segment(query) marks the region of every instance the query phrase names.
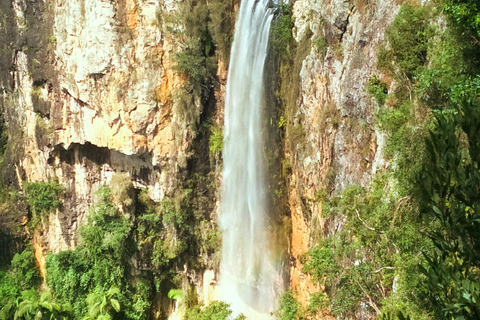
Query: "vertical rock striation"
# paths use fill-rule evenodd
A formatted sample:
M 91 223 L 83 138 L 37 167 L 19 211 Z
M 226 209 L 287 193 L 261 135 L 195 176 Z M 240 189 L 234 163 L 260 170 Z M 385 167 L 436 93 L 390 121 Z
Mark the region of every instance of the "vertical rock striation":
M 384 137 L 376 127 L 373 119 L 376 105 L 366 92 L 366 85 L 371 75 L 378 72 L 376 68 L 376 57 L 379 43 L 384 39 L 384 30 L 393 20 L 399 8 L 396 1 L 297 0 L 293 6 L 293 15 L 295 19 L 294 38 L 298 43 L 307 36 L 312 42 L 308 54 L 302 62 L 300 92 L 297 102 L 298 108 L 294 118 L 304 129 L 305 138 L 292 149 L 287 152 L 292 164 L 292 175 L 289 199 L 292 217 L 292 243 L 291 252 L 294 263 L 291 272 L 291 285 L 299 292 L 299 300 L 306 302 L 312 292 L 319 290 L 309 281 L 309 276 L 303 273 L 300 258 L 314 243 L 314 239 L 309 234 L 313 231 L 326 235 L 342 226 L 342 221 L 335 221 L 333 225 L 329 224 L 322 218 L 320 201 L 313 201 L 320 190 L 325 190 L 329 194 L 339 193 L 347 186 L 352 184 L 367 185 L 377 170 L 388 165 L 383 158 L 382 153 Z

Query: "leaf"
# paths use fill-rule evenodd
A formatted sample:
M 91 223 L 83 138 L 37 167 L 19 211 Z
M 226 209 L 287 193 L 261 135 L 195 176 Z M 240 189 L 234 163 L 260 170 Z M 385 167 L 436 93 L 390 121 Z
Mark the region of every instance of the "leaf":
M 168 293 L 168 295 L 167 295 L 169 299 L 178 300 L 182 299 L 183 295 L 183 293 L 181 289 L 171 289 Z
M 120 304 L 118 300 L 116 299 L 112 299 L 114 298 L 110 299 L 111 304 L 113 308 L 114 308 L 116 312 L 119 312 L 120 310 Z

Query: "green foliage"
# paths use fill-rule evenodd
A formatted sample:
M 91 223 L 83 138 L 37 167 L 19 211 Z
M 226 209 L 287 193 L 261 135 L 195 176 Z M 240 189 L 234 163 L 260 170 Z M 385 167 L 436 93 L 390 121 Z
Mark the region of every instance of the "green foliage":
M 230 1 L 214 0 L 207 3 L 210 15 L 208 26 L 212 36 L 215 47 L 215 50 L 219 57 L 220 61 L 222 61 L 225 66 L 228 66 L 230 57 L 230 51 L 233 40 L 233 34 L 235 18 L 235 14 L 234 7 L 238 1 Z
M 40 274 L 36 266 L 34 254 L 29 248 L 20 253 L 15 255 L 8 270 L 6 271 L 0 270 L 0 319 L 12 319 L 22 292 L 26 290 L 40 285 Z
M 169 198 L 166 198 L 156 207 L 162 218 L 163 228 L 158 232 L 159 238 L 154 243 L 152 258 L 152 263 L 157 266 L 168 265 L 171 261 L 179 256 L 186 248 L 186 240 L 181 230 L 186 223 L 187 218 L 179 206 L 177 208 Z
M 382 314 L 380 318 L 382 320 L 408 320 L 412 319 L 408 315 L 406 316 L 400 311 L 396 312 L 398 313 L 393 313 L 387 312 Z
M 27 249 L 21 253 L 14 256 L 11 263 L 10 271 L 9 271 L 14 283 L 15 287 L 21 290 L 26 290 L 27 288 L 36 287 L 40 282 L 40 275 L 36 265 L 36 262 L 34 254 L 32 250 Z
M 385 104 L 385 100 L 388 94 L 388 88 L 386 83 L 381 81 L 378 77 L 377 75 L 373 74 L 370 78 L 366 86 L 368 94 L 376 99 L 378 104 L 382 106 L 383 105 Z
M 182 209 L 180 205 L 176 205 L 171 198 L 166 198 L 159 203 L 153 202 L 146 193 L 140 195 L 139 199 L 138 218 L 136 222 L 137 241 L 138 249 L 146 259 L 145 263 L 151 264 L 155 268 L 162 269 L 170 267 L 174 262 L 186 249 L 186 243 L 187 237 L 185 233 L 189 230 L 184 229 L 187 217 Z
M 46 282 L 56 293 L 62 300 L 72 304 L 76 318 L 81 318 L 87 311 L 85 301 L 90 288 L 95 287 L 91 280 L 93 277 L 91 267 L 91 263 L 87 258 L 83 248 L 80 247 L 74 250 L 62 251 L 54 255 L 48 255 L 46 259 Z
M 143 320 L 150 319 L 150 309 L 152 305 L 152 284 L 148 281 L 142 280 L 136 284 L 136 285 L 132 299 L 131 307 L 129 304 L 128 308 L 124 308 L 126 316 L 131 319 L 138 320 Z
M 212 267 L 218 263 L 218 254 L 220 247 L 219 235 L 215 224 L 210 215 L 213 205 L 210 199 L 210 194 L 214 192 L 213 175 L 204 176 L 194 173 L 190 178 L 186 180 L 173 196 L 164 198 L 161 202 L 156 203 L 150 199 L 145 191 L 140 192 L 137 213 L 137 217 L 135 229 L 137 249 L 142 259 L 142 263 L 155 269 L 156 286 L 160 286 L 160 282 L 164 281 L 167 272 L 174 272 L 180 263 L 182 267 L 185 263 L 189 268 Z M 177 281 L 176 285 L 181 286 Z
M 480 36 L 480 5 L 478 1 L 474 0 L 444 0 L 444 9 L 443 11 L 450 20 L 463 31 L 467 31 Z
M 375 214 L 358 210 L 358 220 L 362 219 L 364 226 L 383 231 L 382 237 L 389 238 L 398 254 L 392 254 L 388 265 L 395 267 L 396 291 L 377 301 L 382 302 L 383 319 L 414 319 L 434 317 L 445 319 L 478 319 L 477 286 L 475 281 L 478 277 L 475 254 L 471 253 L 477 237 L 472 231 L 475 227 L 476 189 L 477 165 L 473 155 L 478 152 L 474 142 L 479 140 L 476 134 L 478 125 L 479 91 L 478 45 L 472 37 L 476 27 L 471 24 L 467 27 L 463 22 L 476 15 L 476 11 L 464 11 L 465 17 L 461 18 L 453 10 L 468 8 L 468 1 L 445 1 L 444 12 L 455 26 L 455 31 L 450 28 L 432 38 L 433 27 L 429 25 L 431 7 L 413 7 L 403 6 L 394 22 L 386 33 L 390 48 L 381 50 L 378 57 L 379 67 L 393 76 L 398 83 L 396 91 L 391 94 L 386 106 L 377 112 L 377 124 L 389 134 L 386 151 L 394 161 L 395 192 L 385 198 L 401 200 L 408 196 L 411 203 L 419 206 L 423 220 L 416 219 L 416 206 L 403 213 L 397 210 L 398 206 L 387 207 L 385 212 L 391 212 L 402 217 L 403 225 L 395 227 L 396 235 L 365 218 Z M 415 305 L 412 298 L 404 294 L 413 288 L 415 298 L 422 297 L 423 303 Z M 382 240 L 372 239 L 376 252 L 390 252 L 382 248 Z M 371 292 L 364 282 L 360 282 L 373 301 L 382 297 Z M 343 202 L 330 200 L 333 213 Z M 346 209 L 347 219 L 345 228 L 350 229 L 352 217 Z M 334 261 L 338 261 L 336 241 L 333 237 Z M 317 264 L 319 272 L 324 268 L 321 262 L 329 261 L 325 258 L 312 264 Z M 355 241 L 363 242 L 358 233 L 359 229 L 354 227 Z M 332 301 L 333 306 L 336 298 L 334 291 Z M 385 289 L 385 279 L 380 282 Z M 356 253 L 348 253 L 348 258 Z
M 298 320 L 301 316 L 301 305 L 294 296 L 291 290 L 284 292 L 279 302 L 279 306 L 278 309 L 275 313 L 276 319 L 281 320 Z
M 376 313 L 383 309 L 394 308 L 401 300 L 406 302 L 404 309 L 413 310 L 418 305 L 422 305 L 421 298 L 423 294 L 417 279 L 403 279 L 404 273 L 412 271 L 403 259 L 419 261 L 411 254 L 428 245 L 416 231 L 420 222 L 416 217 L 409 196 L 401 196 L 396 191 L 385 191 L 390 189 L 388 176 L 377 176 L 370 189 L 357 186 L 347 187 L 340 197 L 330 197 L 326 194 L 319 193 L 320 200 L 328 204 L 328 208 L 322 208 L 329 220 L 340 219 L 344 221 L 343 227 L 319 241 L 303 258 L 303 271 L 312 275 L 315 281 L 325 288 L 328 298 L 319 294 L 318 301 L 307 309 L 311 315 L 329 305 L 334 316 L 342 318 L 353 317 L 363 301 L 365 311 Z M 397 289 L 394 300 L 385 299 L 393 289 L 395 282 Z M 415 300 L 410 296 L 415 291 Z M 418 314 L 419 320 L 424 316 Z
M 232 31 L 235 18 L 233 12 L 234 1 L 224 1 L 220 0 L 206 1 L 185 0 L 179 4 L 178 11 L 171 17 L 178 29 L 182 30 L 183 45 L 174 58 L 177 64 L 176 68 L 186 79 L 183 89 L 179 93 L 182 102 L 178 111 L 183 115 L 189 113 L 194 106 L 196 98 L 200 98 L 200 103 L 205 104 L 212 92 L 213 82 L 216 76 L 217 66 L 217 59 L 221 60 L 225 66 L 228 65 L 230 49 L 233 37 Z M 191 122 L 192 118 L 186 120 Z
M 81 243 L 75 250 L 62 251 L 57 254 L 48 256 L 46 265 L 47 273 L 46 283 L 56 292 L 59 297 L 73 306 L 76 318 L 82 318 L 87 312 L 87 296 L 92 292 L 107 292 L 113 285 L 123 289 L 120 296 L 123 300 L 126 293 L 126 268 L 129 266 L 124 263 L 128 260 L 128 239 L 131 229 L 131 224 L 125 217 L 121 215 L 111 201 L 111 195 L 108 188 L 102 187 L 97 194 L 99 198 L 97 204 L 93 206 L 87 218 L 87 224 L 80 229 Z
M 289 55 L 292 49 L 293 45 L 293 32 L 294 22 L 292 14 L 292 10 L 291 5 L 282 3 L 277 6 L 277 11 L 279 15 L 273 22 L 271 26 L 271 42 L 273 47 L 276 52 L 282 56 Z
M 94 261 L 99 262 L 110 258 L 114 261 L 118 261 L 124 258 L 126 243 L 131 227 L 130 222 L 123 216 L 119 213 L 117 208 L 112 203 L 109 189 L 104 187 L 98 193 L 100 197 L 99 203 L 92 208 L 90 213 L 87 217 L 87 225 L 80 228 L 80 233 L 86 252 Z
M 209 149 L 211 154 L 214 155 L 221 153 L 223 149 L 223 133 L 221 128 L 217 126 L 212 126 L 211 129 L 211 133 L 209 141 Z
M 200 41 L 192 39 L 187 41 L 181 51 L 175 56 L 176 68 L 179 72 L 188 78 L 188 84 L 183 89 L 189 94 L 201 95 L 203 90 L 209 90 L 209 85 L 215 75 L 216 67 L 214 58 L 210 56 L 206 55 L 204 46 Z
M 47 37 L 47 41 L 51 44 L 56 44 L 56 40 L 57 41 L 55 36 L 53 35 Z
M 386 29 L 386 37 L 390 49 L 380 48 L 378 55 L 378 67 L 385 72 L 389 73 L 397 80 L 396 92 L 389 93 L 387 86 L 375 76 L 371 77 L 367 85 L 367 92 L 374 97 L 381 106 L 376 113 L 376 124 L 389 135 L 385 151 L 388 157 L 395 160 L 397 165 L 394 174 L 398 181 L 402 193 L 408 192 L 416 173 L 421 169 L 424 154 L 424 146 L 423 139 L 427 134 L 430 119 L 425 117 L 426 111 L 424 105 L 419 105 L 415 99 L 417 95 L 426 101 L 433 97 L 442 97 L 433 86 L 434 77 L 426 76 L 430 73 L 427 62 L 433 60 L 435 46 L 431 45 L 434 29 L 430 23 L 431 17 L 430 7 L 403 5 L 393 23 Z M 389 101 L 385 104 L 388 95 Z
M 32 89 L 31 94 L 33 95 L 37 95 L 35 96 L 40 97 L 41 93 L 41 87 L 39 86 L 33 86 Z
M 325 37 L 321 37 L 313 40 L 313 44 L 317 49 L 321 57 L 323 58 L 326 56 L 328 48 L 328 43 Z
M 428 279 L 427 285 L 441 306 L 444 317 L 459 319 L 477 319 L 480 315 L 480 288 L 478 281 L 480 266 L 480 255 L 476 249 L 480 244 L 480 237 L 477 231 L 480 226 L 479 200 L 480 173 L 478 169 L 480 158 L 480 148 L 478 127 L 480 123 L 480 94 L 478 87 L 475 93 L 458 106 L 458 113 L 453 116 L 440 114 L 436 117 L 437 125 L 426 141 L 427 150 L 429 156 L 418 179 L 422 193 L 422 213 L 428 224 L 427 233 L 437 249 L 424 253 L 429 264 L 421 269 Z M 465 138 L 468 144 L 462 142 Z
M 29 204 L 32 215 L 31 223 L 33 227 L 37 226 L 41 222 L 43 223 L 48 214 L 53 212 L 61 206 L 60 197 L 64 188 L 55 182 L 33 182 L 24 184 L 24 190 L 27 202 Z
M 386 35 L 390 48 L 381 50 L 378 63 L 380 68 L 388 71 L 392 70 L 392 61 L 398 66 L 400 73 L 408 79 L 412 80 L 414 76 L 427 62 L 427 52 L 429 39 L 433 36 L 433 30 L 431 26 L 428 22 L 428 10 L 423 6 L 414 7 L 407 5 L 403 5 L 400 10 L 392 25 L 386 29 Z
M 280 98 L 278 101 L 277 119 L 280 129 L 287 131 L 285 137 L 290 144 L 292 151 L 302 145 L 305 139 L 305 131 L 302 123 L 303 115 L 297 115 L 297 99 L 299 95 L 301 82 L 300 73 L 303 61 L 310 51 L 311 47 L 311 32 L 307 32 L 304 38 L 298 44 L 294 41 L 291 28 L 293 24 L 290 5 L 281 5 L 279 10 L 282 14 L 272 23 L 271 30 L 270 40 L 274 48 L 276 43 L 280 46 L 279 42 L 285 42 L 283 47 L 276 49 L 276 53 L 279 57 L 280 65 L 278 77 L 279 85 L 279 91 L 277 94 Z
M 49 290 L 43 291 L 39 296 L 35 289 L 22 291 L 20 299 L 14 315 L 14 319 L 25 319 L 27 320 L 36 318 L 59 319 L 70 319 L 72 310 L 70 304 L 61 304 L 54 299 L 53 293 Z
M 197 305 L 192 308 L 188 310 L 185 316 L 185 320 L 225 320 L 230 319 L 232 312 L 229 308 L 228 304 L 222 301 L 213 301 L 207 308 L 202 305 Z M 244 319 L 243 315 L 240 315 L 233 320 L 239 320 Z
M 309 304 L 307 308 L 307 313 L 312 316 L 314 317 L 318 314 L 320 310 L 324 310 L 328 308 L 330 303 L 328 297 L 325 292 L 321 292 L 319 293 L 315 293 L 311 294 Z
M 304 272 L 308 273 L 313 275 L 316 281 L 324 284 L 326 278 L 335 273 L 336 269 L 333 252 L 332 248 L 326 245 L 324 246 L 317 246 L 308 253 L 309 259 L 308 263 L 304 267 Z
M 82 319 L 85 320 L 93 320 L 97 319 L 108 320 L 112 319 L 111 315 L 114 311 L 118 313 L 121 308 L 118 298 L 120 294 L 120 290 L 117 286 L 113 286 L 105 292 L 103 291 L 97 291 L 89 294 L 86 300 L 88 307 L 88 315 Z
M 36 318 L 45 319 L 55 319 L 62 320 L 71 319 L 72 309 L 69 303 L 62 303 L 55 299 L 53 294 L 50 289 L 45 290 L 39 294 L 33 287 L 32 289 L 24 290 L 16 297 L 14 299 L 10 299 L 0 310 L 0 319 L 4 320 L 17 319 L 23 319 L 27 320 Z
M 179 289 L 171 289 L 168 293 L 168 297 L 169 299 L 178 300 L 182 299 L 183 295 L 183 291 Z

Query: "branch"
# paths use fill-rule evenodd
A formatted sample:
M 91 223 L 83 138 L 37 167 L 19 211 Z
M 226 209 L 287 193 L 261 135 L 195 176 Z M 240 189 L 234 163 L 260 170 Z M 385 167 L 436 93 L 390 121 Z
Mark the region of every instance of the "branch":
M 381 314 L 381 312 L 377 305 L 375 303 L 370 296 L 366 291 L 360 284 L 357 279 L 354 279 L 357 284 L 363 292 L 367 297 L 369 301 L 370 306 L 378 313 L 376 314 Z
M 411 198 L 413 196 L 409 195 L 408 195 L 401 198 L 397 201 L 397 205 L 394 211 L 393 219 L 391 225 L 390 230 L 393 230 L 397 217 L 397 215 L 401 207 L 407 203 Z
M 478 39 L 473 35 L 470 36 L 472 37 L 475 44 L 480 45 L 480 43 L 479 39 Z
M 378 273 L 383 270 L 385 269 L 392 270 L 396 268 L 394 267 L 381 267 L 381 268 L 375 271 L 374 272 L 374 273 Z
M 358 218 L 361 223 L 368 229 L 372 231 L 374 231 L 380 233 L 380 234 L 384 234 L 384 232 L 382 231 L 380 231 L 374 228 L 369 226 L 361 219 L 359 214 L 358 209 L 355 209 L 357 218 Z

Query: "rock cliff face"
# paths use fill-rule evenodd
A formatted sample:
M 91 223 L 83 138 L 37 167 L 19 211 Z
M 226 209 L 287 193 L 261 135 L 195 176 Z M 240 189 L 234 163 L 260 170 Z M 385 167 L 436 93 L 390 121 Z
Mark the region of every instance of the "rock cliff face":
M 9 137 L 8 147 L 5 156 L 4 180 L 21 188 L 22 183 L 56 178 L 66 190 L 62 209 L 50 216 L 48 232 L 36 235 L 38 257 L 42 265 L 42 251 L 55 252 L 74 247 L 78 239 L 78 230 L 92 201 L 92 194 L 116 172 L 125 172 L 130 175 L 136 188 L 148 188 L 150 197 L 157 201 L 174 191 L 184 177 L 187 161 L 191 157 L 196 133 L 194 127 L 203 111 L 199 102 L 192 118 L 187 121 L 175 112 L 175 90 L 181 87 L 184 79 L 176 73 L 172 57 L 177 50 L 179 39 L 165 31 L 165 17 L 176 8 L 176 1 L 138 0 L 49 0 L 39 1 L 13 0 L 2 2 L 0 7 L 1 43 L 0 85 L 2 89 L 2 107 Z M 384 29 L 393 19 L 399 7 L 396 0 L 297 0 L 292 7 L 295 20 L 294 37 L 299 42 L 307 36 L 312 43 L 302 64 L 300 89 L 294 121 L 304 127 L 305 139 L 286 151 L 292 167 L 288 198 L 292 220 L 291 249 L 291 286 L 298 291 L 300 300 L 306 302 L 310 294 L 318 290 L 302 272 L 300 257 L 315 242 L 309 234 L 314 230 L 326 234 L 342 225 L 342 220 L 327 225 L 321 216 L 321 204 L 312 200 L 322 188 L 334 194 L 349 184 L 367 185 L 378 168 L 389 166 L 382 157 L 383 135 L 374 127 L 373 116 L 376 107 L 364 88 L 371 74 L 375 72 L 377 44 L 384 38 Z M 220 68 L 214 97 L 221 113 L 226 70 Z
M 113 173 L 122 171 L 129 173 L 136 187 L 147 187 L 152 198 L 158 201 L 175 188 L 177 176 L 185 166 L 194 134 L 190 127 L 172 111 L 174 92 L 183 82 L 173 70 L 172 55 L 177 48 L 173 37 L 163 33 L 159 15 L 175 9 L 175 3 L 152 1 L 80 1 L 13 2 L 9 12 L 3 11 L 4 16 L 14 13 L 14 26 L 9 25 L 17 34 L 9 36 L 15 51 L 4 48 L 4 54 L 13 56 L 10 66 L 2 70 L 3 106 L 12 147 L 8 180 L 17 182 L 45 180 L 56 177 L 66 189 L 63 210 L 50 221 L 48 250 L 58 251 L 75 245 L 78 226 L 91 202 L 91 195 L 101 184 L 108 182 Z
M 367 94 L 366 85 L 370 76 L 379 73 L 376 69 L 376 57 L 379 43 L 384 39 L 384 30 L 393 20 L 399 8 L 397 1 L 299 0 L 293 4 L 293 13 L 295 20 L 294 34 L 295 40 L 299 42 L 305 37 L 309 37 L 313 43 L 304 59 L 300 73 L 301 82 L 300 95 L 297 100 L 298 110 L 294 118 L 305 130 L 305 139 L 288 153 L 292 164 L 292 175 L 289 198 L 292 218 L 292 243 L 291 252 L 294 263 L 291 272 L 291 286 L 298 290 L 299 300 L 306 302 L 310 294 L 318 289 L 311 284 L 307 275 L 302 272 L 300 256 L 316 243 L 310 235 L 312 231 L 326 235 L 342 227 L 342 221 L 335 221 L 333 225 L 326 223 L 321 214 L 321 202 L 315 201 L 319 191 L 324 190 L 329 194 L 337 194 L 350 184 L 367 185 L 377 170 L 388 166 L 382 155 L 384 140 L 383 134 L 376 128 L 373 120 L 376 104 Z

